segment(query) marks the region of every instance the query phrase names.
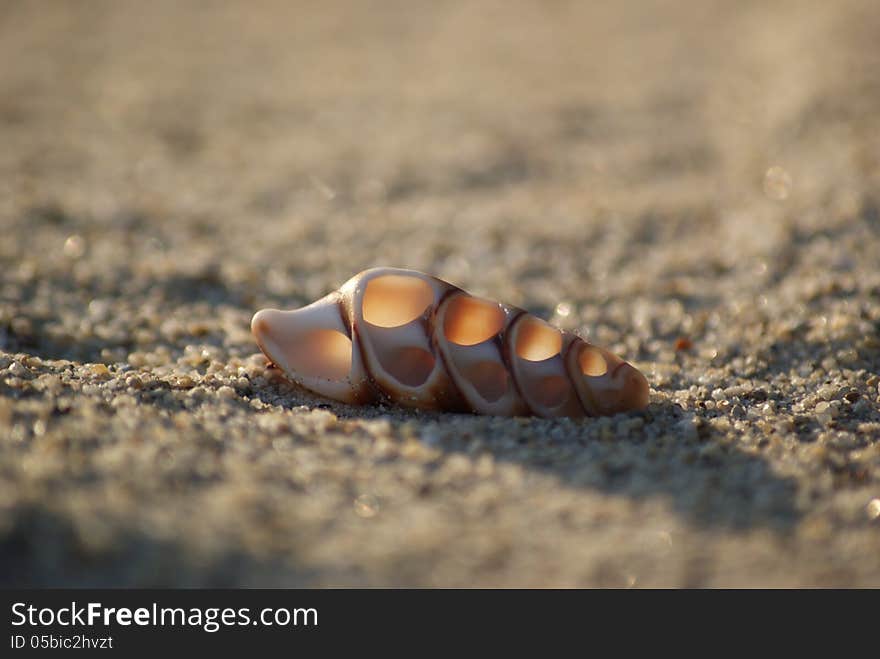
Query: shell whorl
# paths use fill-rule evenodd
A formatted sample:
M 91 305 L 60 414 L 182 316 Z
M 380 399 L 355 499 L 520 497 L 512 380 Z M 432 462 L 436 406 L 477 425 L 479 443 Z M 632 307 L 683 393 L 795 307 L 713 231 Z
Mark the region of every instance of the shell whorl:
M 445 281 L 417 271 L 378 267 L 357 274 L 336 291 L 307 306 L 291 311 L 265 309 L 255 313 L 250 327 L 262 352 L 291 380 L 316 393 L 345 403 L 362 404 L 384 400 L 408 407 L 509 416 L 573 417 L 607 415 L 645 408 L 650 392 L 646 378 L 629 363 L 573 334 L 560 330 L 519 308 L 476 297 Z

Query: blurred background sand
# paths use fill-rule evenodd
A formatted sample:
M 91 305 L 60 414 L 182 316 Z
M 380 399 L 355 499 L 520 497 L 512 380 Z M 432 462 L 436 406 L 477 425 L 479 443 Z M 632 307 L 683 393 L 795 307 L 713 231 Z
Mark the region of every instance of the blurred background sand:
M 721 586 L 880 585 L 880 19 L 876 2 L 644 2 L 3 2 L 0 20 L 0 581 L 5 585 Z M 285 383 L 264 369 L 247 327 L 254 309 L 307 303 L 371 265 L 414 266 L 482 295 L 519 305 L 612 349 L 639 365 L 652 382 L 652 404 L 645 413 L 599 420 L 500 419 L 335 405 Z

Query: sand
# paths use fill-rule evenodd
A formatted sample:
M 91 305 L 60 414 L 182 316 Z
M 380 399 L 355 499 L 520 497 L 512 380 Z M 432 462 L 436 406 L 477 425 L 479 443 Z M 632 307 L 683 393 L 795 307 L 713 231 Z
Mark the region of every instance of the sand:
M 632 2 L 177 3 L 173 2 L 5 3 L 0 28 L 0 586 L 880 586 L 880 19 L 875 2 Z M 484 296 L 516 304 L 627 357 L 650 378 L 652 403 L 645 412 L 586 420 L 509 419 L 335 404 L 287 383 L 265 367 L 247 327 L 256 308 L 301 306 L 375 264 L 422 269 Z

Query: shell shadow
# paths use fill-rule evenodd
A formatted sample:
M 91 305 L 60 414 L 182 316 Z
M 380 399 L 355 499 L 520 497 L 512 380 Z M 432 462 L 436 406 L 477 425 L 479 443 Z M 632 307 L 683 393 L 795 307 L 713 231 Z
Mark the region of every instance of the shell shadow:
M 415 411 L 386 406 L 352 407 L 318 398 L 294 385 L 275 381 L 270 386 L 254 390 L 251 395 L 267 404 L 292 408 L 304 405 L 326 409 L 340 418 L 353 421 L 382 419 L 388 421 L 397 439 L 414 433 L 446 455 L 456 453 L 472 455 L 477 451 L 490 454 L 497 463 L 516 463 L 527 470 L 557 479 L 562 486 L 642 501 L 661 498 L 669 502 L 676 513 L 697 527 L 741 530 L 761 527 L 782 533 L 792 528 L 802 515 L 796 504 L 796 481 L 776 474 L 757 448 L 748 449 L 715 430 L 706 411 L 686 411 L 669 403 L 653 403 L 644 411 L 602 419 L 571 419 L 507 418 Z

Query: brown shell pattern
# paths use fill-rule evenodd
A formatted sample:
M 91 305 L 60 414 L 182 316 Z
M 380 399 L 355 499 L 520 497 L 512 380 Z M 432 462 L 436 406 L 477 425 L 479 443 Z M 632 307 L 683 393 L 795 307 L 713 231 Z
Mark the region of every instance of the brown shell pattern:
M 574 335 L 558 329 L 519 308 L 476 297 L 447 282 L 418 271 L 376 267 L 359 273 L 331 294 L 303 308 L 289 311 L 266 309 L 256 312 L 250 327 L 262 352 L 292 381 L 320 395 L 353 405 L 385 401 L 408 407 L 507 416 L 574 417 L 608 415 L 644 408 L 648 404 L 649 388 L 645 376 L 623 359 Z

